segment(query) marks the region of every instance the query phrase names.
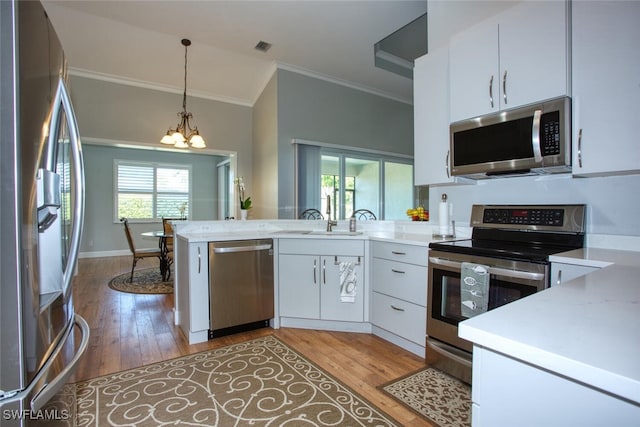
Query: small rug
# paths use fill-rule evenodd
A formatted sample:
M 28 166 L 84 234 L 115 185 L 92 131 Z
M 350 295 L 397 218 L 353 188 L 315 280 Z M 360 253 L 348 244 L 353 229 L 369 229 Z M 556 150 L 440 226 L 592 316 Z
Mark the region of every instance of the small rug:
M 273 336 L 268 336 L 246 342 L 182 357 L 77 383 L 77 426 L 149 426 L 172 425 L 211 426 L 400 426 L 394 420 Z
M 158 268 L 149 268 L 151 269 L 135 270 L 133 277 L 133 282 L 130 282 L 131 272 L 119 275 L 110 280 L 108 286 L 115 290 L 123 292 L 141 294 L 166 294 L 173 293 L 173 279 L 164 282 Z
M 456 379 L 436 369 L 428 367 L 388 383 L 379 387 L 384 391 L 425 418 L 441 427 L 469 427 L 471 423 L 471 387 Z

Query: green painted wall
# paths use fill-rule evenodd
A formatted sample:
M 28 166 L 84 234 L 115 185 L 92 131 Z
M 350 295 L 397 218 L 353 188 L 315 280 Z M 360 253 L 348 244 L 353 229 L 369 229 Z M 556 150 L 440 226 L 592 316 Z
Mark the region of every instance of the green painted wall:
M 157 151 L 121 148 L 116 147 L 84 144 L 83 149 L 85 168 L 86 211 L 84 229 L 80 252 L 98 252 L 128 249 L 122 225 L 114 216 L 114 184 L 114 159 L 124 160 L 145 161 L 172 164 L 189 164 L 192 169 L 192 220 L 207 220 L 216 219 L 217 194 L 216 177 L 216 164 L 221 161 L 221 157 L 189 154 L 177 154 Z M 152 224 L 132 224 L 137 246 L 142 247 L 152 247 L 156 242 L 139 236 L 141 232 L 162 229 L 161 222 Z

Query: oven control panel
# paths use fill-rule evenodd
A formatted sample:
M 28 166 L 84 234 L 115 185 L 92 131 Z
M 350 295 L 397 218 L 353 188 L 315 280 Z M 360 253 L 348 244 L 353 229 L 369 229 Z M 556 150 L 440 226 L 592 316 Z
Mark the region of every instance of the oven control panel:
M 528 226 L 533 225 L 541 226 L 540 225 L 556 227 L 562 227 L 564 220 L 564 210 L 560 208 L 542 209 L 533 209 L 515 208 L 511 209 L 501 208 L 490 208 L 485 209 L 482 222 L 485 224 L 497 224 L 524 225 Z
M 496 229 L 534 231 L 541 231 L 569 233 L 585 233 L 585 215 L 586 205 L 557 204 L 559 205 L 472 205 L 470 224 L 473 227 Z

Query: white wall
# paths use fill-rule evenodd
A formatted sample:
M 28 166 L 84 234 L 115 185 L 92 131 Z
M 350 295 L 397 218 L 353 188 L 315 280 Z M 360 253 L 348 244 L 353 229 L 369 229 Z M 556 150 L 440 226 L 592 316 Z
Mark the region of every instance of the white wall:
M 583 178 L 573 178 L 567 174 L 557 176 L 521 177 L 502 178 L 477 181 L 477 185 L 435 186 L 430 187 L 430 206 L 436 207 L 443 193 L 447 193 L 448 199 L 453 205 L 454 210 L 453 219 L 461 225 L 469 225 L 472 204 L 587 204 L 587 233 L 614 235 L 640 236 L 640 199 L 638 195 L 640 188 L 640 175 L 609 177 Z M 431 222 L 437 223 L 437 209 L 431 209 Z
M 253 110 L 252 175 L 253 179 L 248 185 L 246 194 L 252 197 L 253 208 L 249 212 L 251 219 L 268 218 L 272 219 L 278 217 L 278 206 L 273 202 L 278 200 L 278 176 L 279 170 L 278 155 L 277 124 L 278 120 L 277 111 L 277 75 L 274 74 L 254 105 Z

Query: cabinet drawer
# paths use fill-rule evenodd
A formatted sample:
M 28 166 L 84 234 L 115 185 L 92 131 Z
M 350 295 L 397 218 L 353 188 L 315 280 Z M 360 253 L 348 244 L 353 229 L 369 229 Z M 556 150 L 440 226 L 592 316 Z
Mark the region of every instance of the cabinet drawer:
M 394 297 L 426 307 L 427 295 L 427 267 L 410 264 L 391 261 L 385 259 L 375 258 L 373 261 L 373 290 Z
M 428 248 L 426 247 L 394 243 L 386 242 L 372 242 L 372 253 L 374 257 L 397 261 L 419 265 L 427 266 L 428 254 Z
M 377 326 L 390 332 L 423 346 L 425 345 L 426 333 L 426 308 L 404 301 L 381 294 L 373 291 L 372 311 L 371 313 L 372 323 Z
M 359 239 L 355 240 L 347 239 L 311 239 L 279 239 L 279 253 L 298 254 L 342 256 L 364 256 L 364 241 Z

